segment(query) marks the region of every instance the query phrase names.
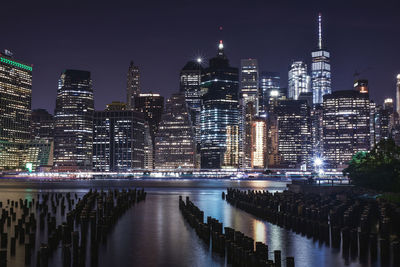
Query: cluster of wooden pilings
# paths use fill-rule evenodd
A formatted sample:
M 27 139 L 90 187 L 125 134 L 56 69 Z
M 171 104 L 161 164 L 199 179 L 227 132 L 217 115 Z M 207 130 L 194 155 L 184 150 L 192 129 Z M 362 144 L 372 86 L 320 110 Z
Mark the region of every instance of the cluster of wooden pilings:
M 80 199 L 75 193 L 73 197 L 70 193 L 39 193 L 36 198 L 15 201 L 8 199 L 6 203 L 0 202 L 1 215 L 0 222 L 0 267 L 6 267 L 9 257 L 24 257 L 26 266 L 47 267 L 51 258 L 60 246 L 62 250 L 62 266 L 86 266 L 87 253 L 90 253 L 90 266 L 98 266 L 98 250 L 100 242 L 106 242 L 108 234 L 118 220 L 132 205 L 145 199 L 147 193 L 143 190 L 129 189 L 120 191 L 103 191 L 91 190 Z
M 189 224 L 195 230 L 197 234 L 207 245 L 212 247 L 212 251 L 224 257 L 226 256 L 227 262 L 233 266 L 258 267 L 282 267 L 281 250 L 274 250 L 274 259 L 269 259 L 269 249 L 267 245 L 261 242 L 254 243 L 253 239 L 245 235 L 241 232 L 228 227 L 223 228 L 223 224 L 216 219 L 208 216 L 206 224 L 204 221 L 204 212 L 202 211 L 189 200 L 189 197 L 186 197 L 186 201 L 182 201 L 182 196 L 179 196 L 179 207 L 183 216 Z M 294 257 L 286 257 L 286 267 L 294 267 Z
M 326 195 L 296 193 L 289 191 L 271 193 L 267 191 L 256 191 L 252 190 L 244 191 L 228 187 L 226 196 L 222 192 L 222 197 L 236 207 L 267 221 L 311 238 L 317 239 L 335 248 L 342 248 L 345 259 L 350 255 L 354 258 L 359 257 L 361 262 L 368 261 L 368 257 L 373 262 L 377 260 L 379 250 L 381 263 L 386 264 L 392 263 L 395 267 L 400 265 L 400 244 L 398 239 L 400 228 L 400 209 L 397 205 L 373 198 L 366 198 L 362 192 L 354 191 L 343 193 L 334 193 Z

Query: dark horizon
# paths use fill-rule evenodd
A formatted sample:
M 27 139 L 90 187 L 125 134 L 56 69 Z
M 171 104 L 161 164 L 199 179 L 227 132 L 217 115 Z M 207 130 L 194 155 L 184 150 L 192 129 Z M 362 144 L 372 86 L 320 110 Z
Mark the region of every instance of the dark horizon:
M 400 71 L 400 33 L 400 17 L 397 13 L 400 7 L 398 1 L 387 1 L 380 6 L 360 1 L 325 3 L 314 1 L 303 3 L 264 3 L 260 1 L 218 1 L 181 1 L 173 2 L 149 1 L 142 3 L 125 3 L 111 7 L 98 3 L 82 3 L 76 2 L 43 4 L 32 2 L 3 4 L 2 26 L 3 40 L 0 49 L 10 49 L 17 59 L 34 65 L 33 80 L 32 109 L 44 108 L 53 114 L 55 103 L 58 79 L 64 69 L 80 69 L 90 71 L 92 76 L 96 109 L 101 110 L 112 101 L 126 101 L 126 74 L 131 60 L 140 67 L 142 92 L 155 92 L 167 97 L 179 90 L 179 70 L 190 60 L 200 55 L 210 58 L 216 54 L 218 40 L 223 39 L 226 53 L 232 66 L 239 67 L 241 58 L 258 58 L 260 71 L 275 71 L 281 74 L 282 87 L 287 87 L 287 71 L 292 60 L 302 59 L 306 61 L 310 72 L 311 51 L 317 48 L 317 16 L 320 11 L 323 16 L 323 38 L 331 57 L 333 91 L 352 89 L 355 71 L 361 72 L 360 78 L 369 79 L 371 99 L 380 105 L 386 97 L 395 98 L 395 77 Z M 224 31 L 218 30 L 221 25 Z

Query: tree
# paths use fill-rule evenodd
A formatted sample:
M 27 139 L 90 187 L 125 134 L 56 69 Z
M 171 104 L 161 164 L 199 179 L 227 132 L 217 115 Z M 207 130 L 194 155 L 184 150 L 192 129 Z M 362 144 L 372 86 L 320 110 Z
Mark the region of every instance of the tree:
M 389 192 L 400 192 L 400 147 L 396 145 L 392 139 L 383 139 L 369 152 L 359 152 L 354 155 L 347 168 L 343 170 L 343 174 L 348 176 L 351 180 L 353 184 L 367 188 Z

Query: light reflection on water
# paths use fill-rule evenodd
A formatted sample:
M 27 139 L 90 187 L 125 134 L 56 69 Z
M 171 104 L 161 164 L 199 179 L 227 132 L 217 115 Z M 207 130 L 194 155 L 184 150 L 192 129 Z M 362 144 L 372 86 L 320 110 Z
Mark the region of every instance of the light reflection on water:
M 205 218 L 211 216 L 223 222 L 224 226 L 228 226 L 240 231 L 258 241 L 266 243 L 269 247 L 270 257 L 273 257 L 273 250 L 281 250 L 283 259 L 287 256 L 294 256 L 296 266 L 346 266 L 341 253 L 316 241 L 296 234 L 290 231 L 257 219 L 251 215 L 230 205 L 221 198 L 222 191 L 229 187 L 236 187 L 244 189 L 251 189 L 277 191 L 284 191 L 286 183 L 282 182 L 262 181 L 197 180 L 174 180 L 118 181 L 114 180 L 102 181 L 63 181 L 53 182 L 15 181 L 1 180 L 0 185 L 0 200 L 4 201 L 8 198 L 16 200 L 20 198 L 36 198 L 37 191 L 46 192 L 76 192 L 80 195 L 84 194 L 89 188 L 108 189 L 135 187 L 145 187 L 148 194 L 146 201 L 135 206 L 126 213 L 117 224 L 106 243 L 100 249 L 99 266 L 226 266 L 225 261 L 217 255 L 211 253 L 206 245 L 197 237 L 195 233 L 183 219 L 178 208 L 178 195 L 187 196 L 205 213 Z M 14 266 L 24 266 L 22 260 L 10 259 Z M 361 266 L 358 262 L 354 261 L 347 266 Z

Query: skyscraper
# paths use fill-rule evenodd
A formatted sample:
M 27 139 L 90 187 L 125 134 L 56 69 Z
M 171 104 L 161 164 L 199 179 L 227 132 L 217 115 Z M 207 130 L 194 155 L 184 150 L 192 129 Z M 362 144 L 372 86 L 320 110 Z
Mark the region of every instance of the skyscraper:
M 251 168 L 251 141 L 252 121 L 253 117 L 258 116 L 259 96 L 259 75 L 258 64 L 257 59 L 241 59 L 240 80 L 240 94 L 241 100 L 240 102 L 241 112 L 239 124 L 239 136 L 240 164 L 242 168 Z
M 270 98 L 275 96 L 274 95 L 281 93 L 280 92 L 280 77 L 279 73 L 275 72 L 261 72 L 259 79 L 259 114 L 262 115 L 266 113 Z
M 32 111 L 31 116 L 31 133 L 32 139 L 38 140 L 43 139 L 53 140 L 54 138 L 54 117 L 47 110 L 43 109 L 36 109 Z
M 330 53 L 326 50 L 322 40 L 322 17 L 321 12 L 318 17 L 318 24 L 319 28 L 318 35 L 318 46 L 317 50 L 312 52 L 312 81 L 313 103 L 316 104 L 321 104 L 323 101 L 323 95 L 331 93 L 331 78 L 330 57 Z
M 297 100 L 300 94 L 310 92 L 310 85 L 311 79 L 309 75 L 307 73 L 307 65 L 302 61 L 294 61 L 291 65 L 288 76 L 289 77 L 288 88 L 288 98 L 295 100 Z
M 106 111 L 94 111 L 93 128 L 93 171 L 131 171 L 135 169 L 144 169 L 145 122 L 143 114 L 127 108 L 124 103 L 117 102 L 107 105 Z
M 192 123 L 195 129 L 196 143 L 200 144 L 200 117 L 201 109 L 202 93 L 200 85 L 201 81 L 202 68 L 200 58 L 198 62 L 193 61 L 189 61 L 183 68 L 180 73 L 180 92 L 184 93 L 188 107 L 190 112 Z
M 92 165 L 93 126 L 93 116 L 94 106 L 92 82 L 90 72 L 86 71 L 69 69 L 64 71 L 61 75 L 58 86 L 55 113 L 54 158 L 54 167 L 58 170 L 63 171 L 92 170 Z
M 148 123 L 151 137 L 154 145 L 155 134 L 157 133 L 159 124 L 160 122 L 164 107 L 164 97 L 159 94 L 149 93 L 138 94 L 140 95 L 135 98 L 135 102 L 134 106 L 136 111 L 143 113 L 145 119 Z
M 277 119 L 278 139 L 278 152 L 281 157 L 280 162 L 282 168 L 310 169 L 311 156 L 312 154 L 311 147 L 311 125 L 310 108 L 305 100 L 280 100 L 274 110 L 275 115 Z
M 248 102 L 250 101 L 254 103 L 255 106 L 258 106 L 259 84 L 259 75 L 258 64 L 257 59 L 241 59 L 240 82 L 240 88 L 241 96 Z
M 252 120 L 251 137 L 251 165 L 252 169 L 257 168 L 263 169 L 267 167 L 267 140 L 266 136 L 267 132 L 266 123 L 265 119 L 256 118 Z
M 19 60 L 14 59 L 10 53 L 0 53 L 0 130 L 0 170 L 22 167 L 23 163 L 23 156 L 25 149 L 25 145 L 30 141 L 31 135 L 30 129 L 31 109 L 32 83 L 32 66 L 24 63 Z
M 354 90 L 336 91 L 324 96 L 323 109 L 323 154 L 327 169 L 343 169 L 351 159 L 354 154 L 361 151 L 368 151 L 370 148 L 370 110 L 371 106 L 368 94 L 364 94 Z
M 32 170 L 38 170 L 41 168 L 49 169 L 53 166 L 54 140 L 54 117 L 47 110 L 43 109 L 34 109 L 31 114 L 31 136 L 32 140 L 27 144 L 27 150 L 25 154 L 24 161 L 24 165 L 26 166 L 30 165 Z
M 188 108 L 185 99 L 185 95 L 181 93 L 182 94 L 174 94 L 166 101 L 166 109 L 162 117 L 155 140 L 155 169 L 195 169 L 195 156 L 196 152 L 195 137 L 194 131 Z
M 396 110 L 399 117 L 400 117 L 400 74 L 397 75 L 396 97 Z
M 133 61 L 131 61 L 128 69 L 127 78 L 127 105 L 129 109 L 133 109 L 134 107 L 134 98 L 138 96 L 141 92 L 140 83 L 140 76 L 139 67 L 134 65 Z
M 203 96 L 203 100 L 201 114 L 201 167 L 207 169 L 211 168 L 232 167 L 237 167 L 238 163 L 238 141 L 239 109 L 239 77 L 238 69 L 230 66 L 227 58 L 224 52 L 224 47 L 222 41 L 219 42 L 217 56 L 209 60 L 209 67 L 205 69 L 201 85 L 206 92 Z
M 146 122 L 148 126 L 148 133 L 146 129 L 145 142 L 145 163 L 146 161 L 145 168 L 150 169 L 149 164 L 154 164 L 154 152 L 155 136 L 158 130 L 159 125 L 164 108 L 164 97 L 159 94 L 148 93 L 144 93 L 134 98 L 134 109 L 139 112 L 143 113 Z M 148 137 L 147 133 L 151 134 L 150 135 L 150 140 L 148 140 L 149 135 Z M 147 154 L 151 151 L 151 155 Z M 151 169 L 155 167 L 152 165 Z

